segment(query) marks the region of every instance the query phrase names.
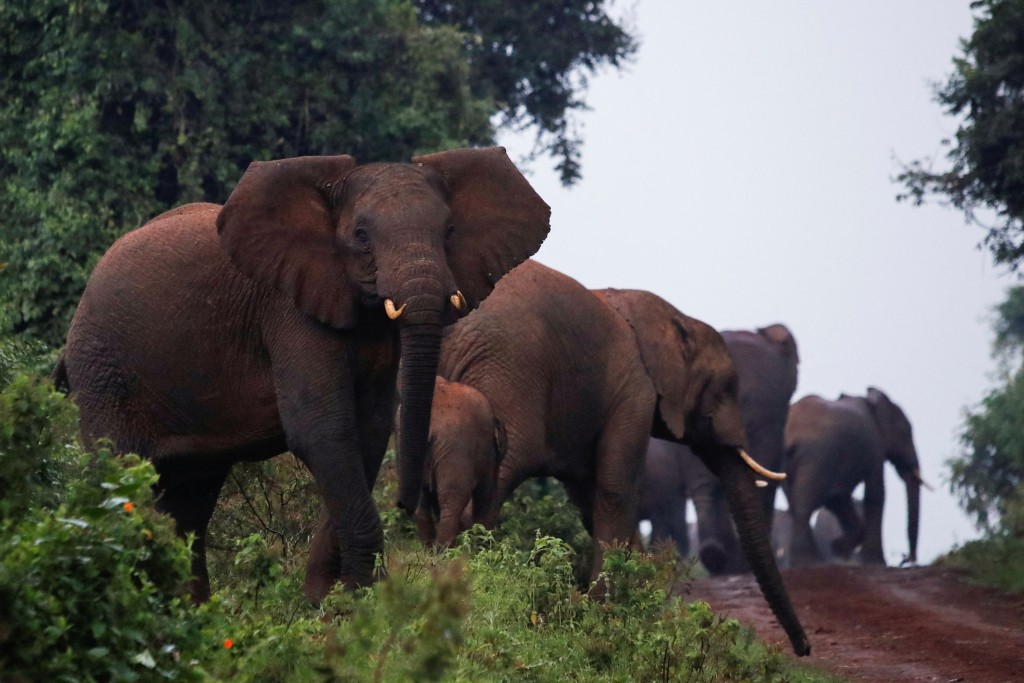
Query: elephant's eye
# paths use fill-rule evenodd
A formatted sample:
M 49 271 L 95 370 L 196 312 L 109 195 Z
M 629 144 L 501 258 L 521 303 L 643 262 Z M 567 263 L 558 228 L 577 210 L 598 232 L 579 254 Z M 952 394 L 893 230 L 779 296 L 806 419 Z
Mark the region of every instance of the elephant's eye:
M 445 231 L 445 243 L 450 244 L 453 238 L 455 229 L 454 225 L 448 225 Z
M 361 243 L 365 244 L 369 241 L 369 237 L 365 229 L 361 227 L 355 229 L 354 235 L 356 240 Z

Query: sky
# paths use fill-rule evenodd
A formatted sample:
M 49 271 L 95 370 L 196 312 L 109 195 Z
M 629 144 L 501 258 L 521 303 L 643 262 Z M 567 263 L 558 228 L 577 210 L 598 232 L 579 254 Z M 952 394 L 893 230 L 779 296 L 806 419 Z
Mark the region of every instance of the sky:
M 625 18 L 641 42 L 634 61 L 622 71 L 605 71 L 592 78 L 585 98 L 590 109 L 577 118 L 584 141 L 581 182 L 569 189 L 562 187 L 548 158 L 524 166 L 534 187 L 552 207 L 552 231 L 535 258 L 591 287 L 645 288 L 719 329 L 752 328 L 783 321 L 797 338 L 801 360 L 796 398 L 812 393 L 831 398 L 879 387 L 903 408 L 912 424 L 923 475 L 936 492 L 923 491 L 919 559 L 922 563 L 979 534 L 949 489 L 947 460 L 958 455 L 962 416 L 993 387 L 991 311 L 1016 280 L 978 248 L 983 229 L 967 225 L 959 212 L 936 202 L 920 207 L 895 201 L 900 163 L 944 154 L 939 142 L 954 135 L 957 125 L 933 100 L 933 85 L 952 73 L 952 60 L 973 27 L 968 0 L 866 0 L 854 3 L 789 0 L 720 3 L 643 0 L 612 5 L 611 15 Z M 883 540 L 890 565 L 907 552 L 905 487 L 888 465 Z M 532 133 L 507 133 L 499 139 L 516 161 L 529 151 Z

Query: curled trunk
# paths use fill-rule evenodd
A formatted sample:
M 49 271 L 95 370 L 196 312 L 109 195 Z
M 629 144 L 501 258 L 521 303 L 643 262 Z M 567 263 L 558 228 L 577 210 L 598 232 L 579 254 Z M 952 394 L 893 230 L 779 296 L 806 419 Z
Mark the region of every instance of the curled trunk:
M 400 485 L 399 490 L 398 507 L 411 514 L 416 510 L 423 483 L 424 463 L 427 451 L 431 408 L 440 351 L 441 325 L 403 325 L 400 334 L 402 364 L 399 376 L 399 390 L 402 403 L 399 428 L 398 459 Z
M 765 598 L 790 640 L 794 651 L 799 656 L 810 654 L 810 645 L 786 591 L 770 545 L 768 521 L 763 511 L 760 491 L 755 484 L 755 475 L 741 459 L 735 449 L 726 449 L 701 454 L 705 462 L 720 479 L 745 554 Z

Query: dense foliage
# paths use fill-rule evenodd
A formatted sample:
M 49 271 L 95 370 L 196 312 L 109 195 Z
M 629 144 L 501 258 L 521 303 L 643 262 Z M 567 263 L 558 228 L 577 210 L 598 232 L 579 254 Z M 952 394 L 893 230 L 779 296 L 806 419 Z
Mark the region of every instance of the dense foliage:
M 954 71 L 944 83 L 936 86 L 935 98 L 948 114 L 960 122 L 953 141 L 946 140 L 948 168 L 934 171 L 932 159 L 913 161 L 896 178 L 906 190 L 899 197 L 920 204 L 930 195 L 939 195 L 962 211 L 969 222 L 980 222 L 979 212 L 992 217 L 984 243 L 998 262 L 1016 269 L 1024 262 L 1024 0 L 977 0 L 970 5 L 976 11 L 972 36 L 961 42 L 962 54 L 954 59 Z
M 222 202 L 251 160 L 303 155 L 349 153 L 364 161 L 406 159 L 417 153 L 492 142 L 497 113 L 513 124 L 533 124 L 569 180 L 578 176 L 578 140 L 567 122 L 568 113 L 581 107 L 586 73 L 605 63 L 618 66 L 633 48 L 631 38 L 604 14 L 601 3 L 535 2 L 435 6 L 410 0 L 305 0 L 301 2 L 190 0 L 141 4 L 124 0 L 0 1 L 0 227 L 0 326 L 60 345 L 88 274 L 101 253 L 121 234 L 167 208 L 189 201 Z M 536 25 L 550 26 L 551 33 L 536 32 Z
M 961 456 L 951 461 L 952 484 L 966 510 L 973 515 L 980 525 L 990 531 L 1001 531 L 1024 539 L 1024 433 L 1020 428 L 1024 407 L 1024 365 L 1020 361 L 1024 346 L 1024 287 L 1018 286 L 1009 290 L 1006 300 L 997 307 L 995 349 L 1000 368 L 1000 384 L 990 391 L 977 407 L 968 411 L 961 437 L 963 448 Z
M 554 155 L 563 182 L 571 183 L 580 177 L 580 152 L 582 140 L 574 126 L 573 113 L 586 107 L 582 97 L 587 85 L 587 77 L 606 65 L 619 68 L 635 53 L 636 43 L 623 27 L 609 17 L 602 3 L 591 0 L 551 0 L 511 3 L 504 0 L 415 0 L 423 22 L 435 26 L 455 26 L 467 34 L 473 91 L 493 102 L 507 123 L 516 126 L 531 125 L 537 128 L 537 151 Z

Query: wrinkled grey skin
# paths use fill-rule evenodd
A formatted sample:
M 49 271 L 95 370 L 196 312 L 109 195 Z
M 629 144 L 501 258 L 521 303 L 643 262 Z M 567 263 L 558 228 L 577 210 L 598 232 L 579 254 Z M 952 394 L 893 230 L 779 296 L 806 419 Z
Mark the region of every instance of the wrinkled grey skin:
M 686 498 L 692 500 L 696 511 L 699 542 L 698 554 L 703 565 L 712 574 L 745 572 L 748 568 L 718 479 L 688 447 L 652 439 L 648 447 L 640 518 L 648 518 L 652 525 L 652 541 L 671 538 L 682 556 L 689 552 L 685 518 Z M 773 324 L 756 330 L 724 331 L 722 335 L 738 374 L 740 407 L 749 451 L 762 465 L 774 471 L 783 471 L 783 435 L 790 401 L 796 388 L 799 358 L 795 340 L 789 329 L 781 324 Z M 770 520 L 778 482 L 768 481 L 762 492 L 765 513 Z
M 825 506 L 837 517 L 844 530 L 843 536 L 832 543 L 833 552 L 840 558 L 847 558 L 860 546 L 862 562 L 885 565 L 882 540 L 882 518 L 884 503 L 884 463 L 890 462 L 904 481 L 907 489 L 909 561 L 916 562 L 919 516 L 920 470 L 910 424 L 903 411 L 880 390 L 870 387 L 864 397 L 843 395 L 832 401 L 813 395 L 802 398 L 791 406 L 785 433 L 787 479 L 784 483 L 793 525 L 790 561 L 795 566 L 821 562 L 810 526 L 811 513 Z M 852 497 L 853 489 L 864 482 L 863 517 L 856 512 Z
M 166 213 L 118 240 L 95 267 L 74 317 L 54 379 L 70 391 L 80 409 L 81 431 L 87 443 L 109 436 L 119 451 L 135 451 L 152 460 L 159 475 L 157 508 L 173 516 L 180 534 L 194 533 L 192 595 L 198 600 L 209 598 L 204 536 L 222 484 L 235 461 L 266 459 L 290 449 L 312 471 L 325 507 L 310 552 L 304 592 L 318 602 L 338 580 L 350 588 L 371 583 L 383 540 L 380 519 L 370 494 L 391 432 L 397 378 L 405 403 L 398 465 L 407 472 L 399 502 L 410 514 L 418 504 L 442 328 L 479 304 L 500 276 L 535 252 L 547 233 L 549 210 L 500 148 L 453 150 L 398 163 L 358 165 L 351 156 L 309 157 L 252 163 L 224 206 L 192 203 Z M 395 319 L 384 311 L 389 299 L 401 314 Z
M 507 445 L 488 526 L 497 524 L 499 507 L 519 484 L 529 478 L 551 476 L 562 482 L 595 541 L 594 576 L 601 570 L 604 544 L 635 541 L 640 479 L 647 440 L 651 433 L 688 442 L 720 476 L 739 522 L 740 534 L 766 597 L 799 654 L 810 652 L 808 643 L 773 560 L 754 475 L 737 454 L 745 438 L 739 412 L 735 371 L 719 334 L 707 325 L 684 315 L 649 292 L 606 290 L 592 293 L 573 280 L 534 261 L 528 261 L 505 277 L 478 310 L 449 329 L 443 341 L 439 375 L 472 387 L 483 394 L 506 429 Z
M 497 484 L 499 467 L 507 448 L 504 426 L 495 415 L 486 397 L 472 387 L 438 377 L 435 386 L 423 487 L 419 504 L 414 515 L 420 540 L 437 548 L 449 547 L 459 533 L 476 523 L 485 523 L 489 518 Z

